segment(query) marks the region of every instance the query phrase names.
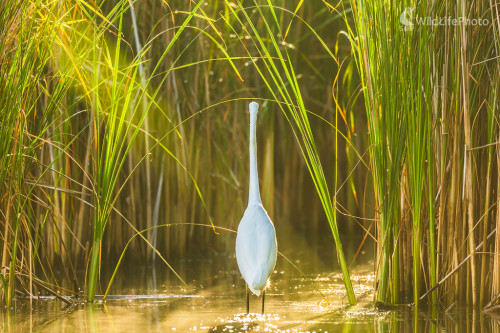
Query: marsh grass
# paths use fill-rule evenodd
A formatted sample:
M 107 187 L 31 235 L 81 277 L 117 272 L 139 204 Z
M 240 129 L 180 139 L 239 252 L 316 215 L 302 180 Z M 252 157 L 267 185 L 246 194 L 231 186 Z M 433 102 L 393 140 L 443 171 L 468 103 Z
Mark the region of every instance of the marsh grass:
M 358 0 L 338 4 L 276 1 L 211 2 L 109 1 L 96 5 L 82 0 L 71 3 L 42 0 L 27 2 L 8 0 L 0 4 L 0 200 L 2 244 L 2 297 L 10 307 L 16 290 L 30 297 L 40 289 L 82 296 L 81 287 L 90 302 L 105 284 L 107 296 L 119 266 L 127 260 L 153 262 L 158 259 L 180 278 L 168 261 L 198 252 L 234 250 L 233 233 L 216 233 L 217 245 L 207 242 L 220 227 L 235 229 L 246 203 L 247 105 L 252 99 L 262 102 L 262 176 L 263 200 L 278 230 L 303 229 L 306 239 L 330 231 L 350 304 L 356 303 L 347 265 L 358 255 L 345 254 L 341 234 L 364 232 L 357 253 L 374 237 L 376 246 L 377 299 L 384 302 L 480 305 L 495 309 L 500 291 L 499 195 L 500 173 L 498 82 L 500 78 L 498 6 L 489 2 L 391 2 Z M 401 31 L 400 15 L 408 6 L 415 6 L 415 15 L 488 17 L 488 26 L 418 26 L 412 31 Z M 111 281 L 100 281 L 102 264 L 116 266 Z
M 68 89 L 71 71 L 62 71 L 56 76 L 47 75 L 43 70 L 51 61 L 51 47 L 57 39 L 54 33 L 60 23 L 53 19 L 59 11 L 58 6 L 53 2 L 42 8 L 41 1 L 29 2 L 7 1 L 2 4 L 0 19 L 2 26 L 2 33 L 0 39 L 0 64 L 1 68 L 0 99 L 1 110 L 0 133 L 2 140 L 0 147 L 1 160 L 0 165 L 0 186 L 2 195 L 3 229 L 2 268 L 3 298 L 9 308 L 15 293 L 16 272 L 41 261 L 40 254 L 43 250 L 43 246 L 40 233 L 45 221 L 36 219 L 35 205 L 39 204 L 52 207 L 54 213 L 60 213 L 59 207 L 42 197 L 33 194 L 35 189 L 40 182 L 42 177 L 55 167 L 56 160 L 64 160 L 63 151 L 71 141 L 51 146 L 52 160 L 47 164 L 40 163 L 38 148 L 42 145 L 49 146 L 43 137 L 47 135 L 55 135 L 54 130 L 63 124 L 64 113 L 58 108 Z M 42 109 L 38 109 L 38 103 L 50 89 L 50 102 Z M 37 170 L 37 177 L 29 177 L 33 170 Z M 63 194 L 57 199 L 64 200 Z M 47 19 L 41 19 L 45 14 Z M 59 227 L 65 227 L 60 222 Z M 57 251 L 63 252 L 64 248 Z
M 498 11 L 492 2 L 415 2 L 351 1 L 353 20 L 346 18 L 352 48 L 363 84 L 371 146 L 371 165 L 378 210 L 378 299 L 382 301 L 411 301 L 417 305 L 423 300 L 433 304 L 467 303 L 475 306 L 486 305 L 485 293 L 497 278 L 498 273 L 495 269 L 499 249 L 494 250 L 488 235 L 498 232 L 494 210 L 498 211 L 498 200 L 492 198 L 492 170 L 499 167 L 493 160 L 493 147 L 498 146 L 499 110 L 496 100 L 499 75 L 498 44 Z M 475 26 L 465 24 L 440 26 L 417 25 L 411 30 L 405 30 L 399 18 L 409 8 L 414 8 L 414 17 L 446 17 L 489 18 L 489 25 Z M 411 275 L 412 285 L 403 283 Z M 411 239 L 411 252 L 405 248 Z M 481 254 L 476 253 L 481 243 Z M 423 299 L 424 294 L 430 299 Z

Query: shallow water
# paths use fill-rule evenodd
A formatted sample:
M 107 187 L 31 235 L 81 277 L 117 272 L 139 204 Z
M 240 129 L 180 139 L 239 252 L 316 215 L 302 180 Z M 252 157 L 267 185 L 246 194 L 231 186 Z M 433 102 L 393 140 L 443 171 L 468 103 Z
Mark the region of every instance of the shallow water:
M 2 314 L 2 331 L 7 332 L 173 332 L 365 332 L 369 331 L 388 332 L 426 331 L 433 332 L 481 332 L 500 331 L 499 320 L 482 314 L 458 310 L 437 314 L 434 319 L 427 312 L 417 313 L 410 308 L 399 311 L 379 311 L 373 305 L 373 277 L 370 264 L 362 265 L 353 270 L 353 283 L 359 303 L 355 308 L 346 308 L 347 301 L 340 273 L 318 272 L 323 266 L 312 258 L 303 264 L 299 259 L 295 263 L 299 266 L 315 273 L 302 275 L 284 260 L 280 260 L 272 277 L 272 284 L 266 295 L 266 310 L 264 315 L 260 314 L 261 299 L 252 295 L 250 302 L 250 315 L 245 314 L 245 299 L 244 284 L 237 271 L 234 256 L 219 255 L 207 260 L 188 260 L 175 263 L 175 266 L 188 282 L 187 288 L 164 269 L 130 267 L 121 269 L 112 293 L 107 302 L 90 305 L 82 304 L 66 308 L 61 302 L 49 297 L 39 300 L 33 311 L 29 311 L 29 302 L 17 300 L 16 310 Z

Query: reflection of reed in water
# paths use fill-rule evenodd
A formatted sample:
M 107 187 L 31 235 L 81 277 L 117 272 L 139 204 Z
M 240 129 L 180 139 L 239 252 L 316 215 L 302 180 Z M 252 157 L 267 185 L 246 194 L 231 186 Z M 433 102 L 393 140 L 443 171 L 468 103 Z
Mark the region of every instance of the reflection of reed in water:
M 480 333 L 493 332 L 500 333 L 500 318 L 478 310 L 469 309 L 464 307 L 459 309 L 453 308 L 446 310 L 439 311 L 430 309 L 423 311 L 408 310 L 400 311 L 391 311 L 387 312 L 388 315 L 387 320 L 378 321 L 375 326 L 375 332 L 407 332 L 411 331 L 428 332 L 473 332 Z

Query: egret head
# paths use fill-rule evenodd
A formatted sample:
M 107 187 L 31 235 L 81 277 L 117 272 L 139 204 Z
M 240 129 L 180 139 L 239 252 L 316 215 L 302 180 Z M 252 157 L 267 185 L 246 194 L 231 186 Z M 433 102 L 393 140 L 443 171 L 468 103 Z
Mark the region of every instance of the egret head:
M 255 116 L 258 112 L 259 104 L 255 102 L 251 102 L 249 105 L 249 110 L 251 115 L 255 114 Z

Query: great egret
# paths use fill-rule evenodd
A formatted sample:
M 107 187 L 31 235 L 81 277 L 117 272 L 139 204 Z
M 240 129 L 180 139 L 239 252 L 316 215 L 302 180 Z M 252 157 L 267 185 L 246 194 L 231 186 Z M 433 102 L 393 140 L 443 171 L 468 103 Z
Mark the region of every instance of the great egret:
M 255 102 L 249 103 L 250 119 L 250 143 L 249 147 L 250 157 L 250 163 L 249 196 L 248 205 L 238 227 L 235 247 L 236 253 L 236 257 L 239 269 L 247 285 L 246 291 L 247 301 L 246 306 L 247 314 L 249 311 L 249 289 L 258 297 L 262 292 L 262 313 L 264 313 L 264 308 L 265 290 L 269 284 L 269 276 L 273 271 L 276 263 L 277 255 L 277 245 L 275 229 L 273 224 L 262 204 L 259 189 L 257 162 L 256 129 L 256 121 L 259 105 Z

